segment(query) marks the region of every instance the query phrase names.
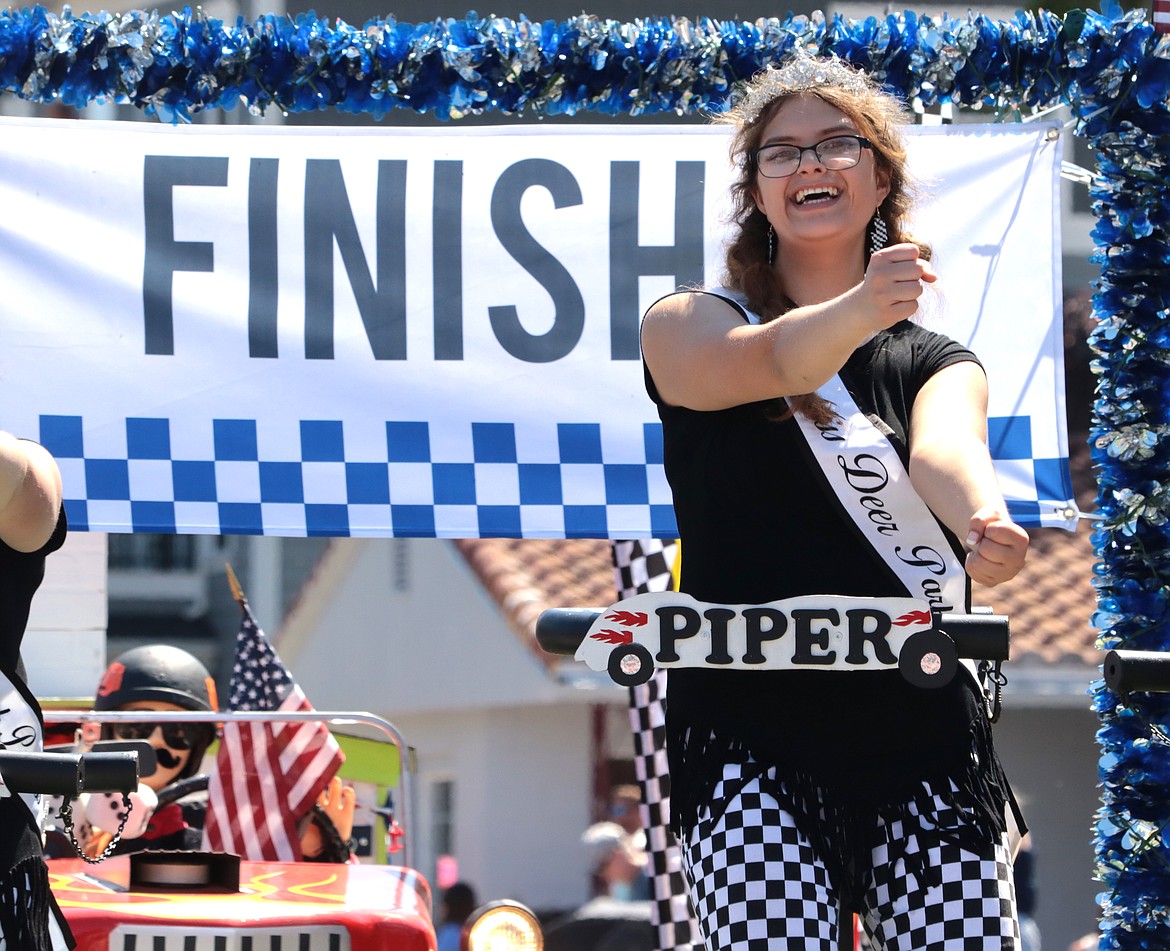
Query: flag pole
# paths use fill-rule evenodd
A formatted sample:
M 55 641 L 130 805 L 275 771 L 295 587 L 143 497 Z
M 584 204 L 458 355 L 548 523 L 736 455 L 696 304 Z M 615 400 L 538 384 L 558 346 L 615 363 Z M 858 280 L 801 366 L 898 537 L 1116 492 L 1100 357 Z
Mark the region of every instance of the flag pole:
M 246 598 L 241 585 L 230 563 L 225 563 L 226 575 L 232 595 L 235 601 L 243 608 L 246 602 Z

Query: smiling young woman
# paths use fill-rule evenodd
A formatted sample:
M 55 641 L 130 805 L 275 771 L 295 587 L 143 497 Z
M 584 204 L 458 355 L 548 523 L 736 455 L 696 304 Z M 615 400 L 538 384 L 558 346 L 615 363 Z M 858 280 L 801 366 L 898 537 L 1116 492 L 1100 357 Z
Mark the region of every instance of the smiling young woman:
M 810 594 L 875 599 L 924 596 L 934 611 L 970 610 L 970 581 L 993 585 L 1015 576 L 1024 562 L 1028 537 L 1009 517 L 986 450 L 986 380 L 974 353 L 911 322 L 925 288 L 936 281 L 927 246 L 911 237 L 902 104 L 843 63 L 799 56 L 751 80 L 723 119 L 734 127 L 731 151 L 740 173 L 732 189 L 736 229 L 727 253 L 723 287 L 672 294 L 650 307 L 641 327 L 646 384 L 663 424 L 664 462 L 682 542 L 681 590 L 701 601 L 743 606 Z M 666 722 L 672 816 L 701 929 L 711 951 L 766 946 L 830 951 L 840 920 L 856 910 L 877 949 L 1002 950 L 1018 940 L 1005 811 L 1014 805 L 995 751 L 981 687 L 974 675 L 933 690 L 910 686 L 897 672 L 749 671 L 705 667 L 670 671 Z M 883 477 L 884 530 L 899 535 L 888 547 L 857 529 L 866 519 L 847 475 L 862 458 Z

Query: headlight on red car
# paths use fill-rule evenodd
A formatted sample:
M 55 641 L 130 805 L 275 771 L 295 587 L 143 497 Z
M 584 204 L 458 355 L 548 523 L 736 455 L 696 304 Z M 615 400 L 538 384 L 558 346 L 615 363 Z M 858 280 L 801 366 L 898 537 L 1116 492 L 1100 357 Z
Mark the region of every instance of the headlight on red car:
M 472 914 L 464 925 L 461 944 L 462 951 L 543 951 L 543 934 L 538 920 L 532 911 L 520 903 L 506 900 L 500 900 L 483 905 Z

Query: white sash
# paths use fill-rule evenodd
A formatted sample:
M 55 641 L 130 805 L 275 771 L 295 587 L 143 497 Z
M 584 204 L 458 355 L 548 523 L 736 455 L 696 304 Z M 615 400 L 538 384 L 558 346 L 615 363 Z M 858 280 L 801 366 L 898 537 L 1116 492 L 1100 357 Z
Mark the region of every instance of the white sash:
M 826 481 L 863 536 L 912 595 L 928 602 L 932 611 L 969 613 L 966 573 L 930 509 L 915 490 L 899 454 L 884 433 L 859 408 L 838 376 L 834 376 L 816 392 L 833 405 L 839 417 L 829 424 L 816 424 L 799 413 L 794 416 Z M 958 659 L 986 699 L 989 694 L 972 659 Z
M 0 747 L 8 752 L 41 752 L 43 748 L 43 739 L 40 719 L 36 712 L 12 680 L 0 671 Z M 45 818 L 43 796 L 26 793 L 19 793 L 39 828 L 43 829 Z
M 889 440 L 860 409 L 837 376 L 819 389 L 817 394 L 834 405 L 839 418 L 828 424 L 817 424 L 798 413 L 795 418 L 825 479 L 860 532 L 907 589 L 910 596 L 926 600 L 933 611 L 967 613 L 966 573 L 930 510 L 913 487 L 902 460 Z

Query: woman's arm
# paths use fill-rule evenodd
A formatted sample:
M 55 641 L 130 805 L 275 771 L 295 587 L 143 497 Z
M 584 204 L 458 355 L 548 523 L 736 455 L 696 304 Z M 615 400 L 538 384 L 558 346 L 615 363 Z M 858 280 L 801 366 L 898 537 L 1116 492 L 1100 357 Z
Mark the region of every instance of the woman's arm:
M 31 552 L 41 548 L 50 538 L 57 522 L 62 498 L 61 478 L 57 465 L 47 450 L 35 443 L 20 440 L 5 432 L 0 432 L 0 540 L 18 551 Z
M 990 587 L 1013 578 L 1024 564 L 1029 541 L 1027 533 L 1010 519 L 987 447 L 987 389 L 984 371 L 974 362 L 964 362 L 946 367 L 929 379 L 919 392 L 912 410 L 910 440 L 910 475 L 913 486 L 939 519 L 965 542 L 969 551 L 965 568 L 973 580 Z
M 905 244 L 889 247 L 874 255 L 862 283 L 823 303 L 793 309 L 777 319 L 761 325 L 748 325 L 729 303 L 707 294 L 679 294 L 663 299 L 649 310 L 642 324 L 642 352 L 660 395 L 668 404 L 704 411 L 717 410 L 762 400 L 813 392 L 838 372 L 853 351 L 871 335 L 914 314 L 924 283 L 936 279 L 915 245 Z

